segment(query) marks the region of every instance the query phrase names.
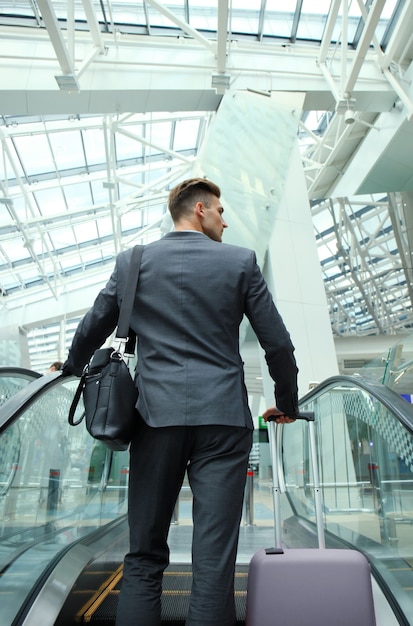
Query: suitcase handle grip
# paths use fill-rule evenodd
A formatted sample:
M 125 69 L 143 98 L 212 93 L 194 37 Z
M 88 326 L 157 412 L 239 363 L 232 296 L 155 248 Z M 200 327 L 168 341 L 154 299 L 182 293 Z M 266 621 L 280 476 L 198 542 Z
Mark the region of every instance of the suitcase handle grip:
M 295 419 L 300 419 L 304 420 L 308 422 L 314 422 L 315 420 L 315 416 L 314 411 L 304 411 L 294 415 Z M 286 415 L 286 414 L 281 413 L 283 414 L 274 415 L 270 415 L 267 419 L 269 421 L 274 421 L 279 417 Z

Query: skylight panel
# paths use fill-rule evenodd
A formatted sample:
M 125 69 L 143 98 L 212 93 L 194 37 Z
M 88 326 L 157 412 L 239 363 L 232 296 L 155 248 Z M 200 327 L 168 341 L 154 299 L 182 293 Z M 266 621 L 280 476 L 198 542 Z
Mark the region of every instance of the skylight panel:
M 153 27 L 177 28 L 177 24 L 171 20 L 168 16 L 161 12 L 156 8 L 152 6 L 148 2 L 147 7 L 149 24 Z M 182 21 L 186 21 L 185 16 L 184 4 L 183 0 L 176 0 L 171 2 L 168 1 L 168 9 L 178 18 Z
M 398 4 L 398 0 L 386 0 L 383 7 L 381 15 L 382 20 L 383 19 L 390 19 L 392 16 L 397 4 Z
M 290 38 L 291 34 L 296 6 L 296 0 L 286 0 L 281 3 L 277 0 L 268 0 L 266 4 L 266 9 L 264 19 L 263 34 L 269 36 L 285 38 Z
M 15 136 L 14 141 L 18 152 L 22 160 L 23 165 L 28 177 L 33 177 L 45 173 L 56 172 L 56 168 L 54 164 L 52 155 L 46 135 L 37 134 L 35 135 L 27 135 Z
M 133 196 L 134 194 L 139 195 L 140 187 L 144 185 L 144 176 L 142 172 L 138 172 L 135 176 L 128 176 L 128 184 L 124 184 L 121 179 L 117 184 L 117 193 L 119 200 L 124 201 Z
M 84 150 L 86 155 L 86 161 L 88 166 L 92 165 L 101 164 L 106 168 L 106 157 L 104 139 L 104 135 L 102 129 L 95 129 L 83 129 L 82 134 Z
M 76 239 L 78 243 L 91 242 L 96 241 L 98 237 L 98 234 L 96 226 L 96 221 L 93 219 L 91 219 L 86 222 L 78 224 L 74 224 L 72 227 L 75 234 Z
M 135 160 L 135 162 L 143 156 L 143 144 L 138 141 L 138 139 L 132 138 L 126 135 L 121 132 L 117 132 L 115 136 L 116 156 L 117 161 Z M 141 125 L 140 125 L 130 130 L 134 134 L 141 135 L 143 129 Z
M 189 11 L 189 22 L 192 27 L 201 30 L 205 30 L 216 31 L 218 26 L 217 13 L 217 2 L 205 2 L 202 0 L 190 0 Z
M 64 195 L 62 190 L 59 186 L 55 188 L 43 189 L 39 189 L 34 192 L 34 196 L 37 204 L 40 208 L 41 215 L 46 216 L 50 216 L 67 212 L 67 207 Z
M 0 180 L 8 182 L 8 185 L 17 185 L 16 174 L 13 168 L 17 169 L 17 174 L 20 178 L 24 176 L 24 171 L 22 168 L 20 160 L 16 154 L 15 148 L 12 141 L 9 137 L 5 137 L 5 142 L 7 149 L 10 153 L 12 155 L 14 168 L 8 159 L 9 158 L 0 158 Z
M 231 6 L 230 27 L 231 32 L 236 33 L 258 33 L 260 12 L 261 4 L 260 0 L 249 0 L 247 9 L 245 0 L 232 0 Z
M 15 215 L 20 221 L 24 222 L 30 213 L 27 205 L 22 196 L 18 196 L 13 198 L 11 204 L 5 202 L 1 202 L 0 206 L 1 224 L 10 225 L 13 229 L 13 233 L 19 231 L 19 228 L 15 220 Z
M 303 0 L 299 23 L 298 22 L 297 37 L 299 39 L 307 39 L 315 41 L 321 41 L 331 4 L 330 0 Z
M 199 126 L 199 119 L 193 119 L 187 120 L 176 121 L 175 130 L 173 141 L 173 149 L 176 151 L 192 149 L 196 146 L 198 138 Z
M 109 215 L 105 217 L 99 217 L 96 223 L 98 232 L 100 238 L 109 238 L 113 237 L 113 224 Z M 90 256 L 96 256 L 96 250 Z
M 144 227 L 143 213 L 145 212 L 139 210 L 135 210 L 129 212 L 122 216 L 122 231 L 126 232 L 140 228 Z
M 20 273 L 24 264 L 27 259 L 27 265 L 30 266 L 30 258 L 29 253 L 27 249 L 27 245 L 20 235 L 18 236 L 14 236 L 9 238 L 7 242 L 2 242 L 2 247 L 6 253 L 7 257 L 11 262 L 15 264 L 13 271 L 16 273 Z
M 52 133 L 49 135 L 49 139 L 53 152 L 53 156 L 56 164 L 59 170 L 74 169 L 76 168 L 81 170 L 85 168 L 85 163 L 84 154 L 82 146 L 81 135 L 78 130 L 64 132 Z
M 96 181 L 91 181 L 90 184 L 92 198 L 93 200 L 92 205 L 97 206 L 95 205 L 99 205 L 106 204 L 109 200 L 109 193 L 107 188 L 106 188 L 101 180 Z
M 167 0 L 166 4 L 168 8 L 169 9 L 174 12 L 178 9 L 184 10 L 185 2 L 185 0 Z
M 92 205 L 91 189 L 89 183 L 85 181 L 83 184 L 79 182 L 75 184 L 65 185 L 65 195 L 69 209 L 68 211 L 88 207 Z
M 331 249 L 327 246 L 323 245 L 319 245 L 318 248 L 318 256 L 321 263 L 324 260 L 331 259 L 333 258 Z
M 144 4 L 142 1 L 132 0 L 123 0 L 120 3 L 112 0 L 111 7 L 112 16 L 115 23 L 142 25 L 146 24 L 146 20 L 144 8 Z
M 269 12 L 282 13 L 290 13 L 294 14 L 296 9 L 297 0 L 283 0 L 281 3 L 280 0 L 267 0 L 266 5 L 266 9 L 267 13 Z
M 255 11 L 259 11 L 261 7 L 261 0 L 249 0 L 247 4 L 244 0 L 232 0 L 231 5 L 232 9 L 242 9 L 246 12 Z M 285 3 L 284 1 L 283 4 Z
M 39 270 L 37 266 L 28 264 L 24 266 L 24 268 L 20 267 L 17 274 L 18 274 L 19 278 L 23 284 L 27 285 L 32 284 L 40 279 Z M 12 282 L 10 286 L 16 287 L 20 285 L 16 282 L 13 284 Z M 7 288 L 7 282 L 6 284 L 6 290 Z
M 144 138 L 154 144 L 146 148 L 148 155 L 163 153 L 165 149 L 170 149 L 171 141 L 171 130 L 172 126 L 170 122 L 162 122 L 158 123 L 155 123 L 147 127 Z
M 69 226 L 62 227 L 53 229 L 53 238 L 54 246 L 57 251 L 62 250 L 68 247 L 73 246 L 77 243 L 76 238 L 71 227 Z M 59 257 L 59 263 L 64 265 L 65 257 L 63 255 Z
M 29 0 L 17 2 L 15 1 L 11 2 L 6 0 L 2 0 L 1 5 L 1 13 L 7 15 L 11 15 L 28 16 L 33 17 L 34 13 L 32 4 Z

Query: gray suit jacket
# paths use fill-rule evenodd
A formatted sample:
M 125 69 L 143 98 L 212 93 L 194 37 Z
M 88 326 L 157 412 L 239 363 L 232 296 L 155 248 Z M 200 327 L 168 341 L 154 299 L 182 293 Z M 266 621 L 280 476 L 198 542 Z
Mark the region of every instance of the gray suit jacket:
M 245 313 L 248 318 L 265 353 L 270 374 L 276 384 L 276 403 L 278 408 L 293 417 L 297 412 L 297 369 L 290 337 L 276 308 L 256 261 L 255 253 L 248 249 L 217 242 L 197 231 L 182 231 L 168 234 L 160 240 L 147 245 L 143 252 L 138 286 L 130 325 L 138 337 L 138 362 L 135 381 L 140 392 L 137 407 L 146 422 L 152 426 L 223 424 L 253 428 L 244 380 L 243 365 L 239 352 L 239 327 Z M 116 326 L 132 250 L 118 254 L 115 268 L 107 284 L 97 297 L 93 306 L 80 323 L 75 334 L 67 362 L 69 369 L 79 375 L 95 349 L 101 346 Z

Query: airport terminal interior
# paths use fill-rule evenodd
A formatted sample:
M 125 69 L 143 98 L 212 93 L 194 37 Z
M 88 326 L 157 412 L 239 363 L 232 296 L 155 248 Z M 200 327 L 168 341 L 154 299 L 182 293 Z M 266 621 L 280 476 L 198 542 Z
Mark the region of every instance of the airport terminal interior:
M 0 7 L 0 617 L 1 626 L 71 626 L 77 623 L 114 624 L 127 538 L 128 451 L 113 452 L 89 436 L 83 424 L 70 427 L 66 419 L 79 379 L 47 372 L 52 362 L 65 360 L 76 326 L 108 279 L 119 251 L 158 240 L 173 228 L 166 206 L 169 190 L 183 179 L 200 175 L 220 184 L 227 228 L 223 242 L 253 248 L 295 345 L 299 369 L 300 410 L 314 412 L 322 502 L 322 520 L 327 548 L 357 549 L 369 559 L 377 626 L 413 625 L 413 157 L 413 0 L 2 0 Z M 252 329 L 243 323 L 240 348 L 255 427 L 240 533 L 235 588 L 238 626 L 245 625 L 248 565 L 256 550 L 274 545 L 273 475 L 280 477 L 283 540 L 288 548 L 317 547 L 316 491 L 306 421 L 277 428 L 277 468 L 271 465 L 268 429 L 259 416 L 273 401 L 273 388 Z M 184 625 L 191 582 L 192 495 L 185 480 L 170 529 L 171 563 L 165 575 L 162 603 L 162 624 Z

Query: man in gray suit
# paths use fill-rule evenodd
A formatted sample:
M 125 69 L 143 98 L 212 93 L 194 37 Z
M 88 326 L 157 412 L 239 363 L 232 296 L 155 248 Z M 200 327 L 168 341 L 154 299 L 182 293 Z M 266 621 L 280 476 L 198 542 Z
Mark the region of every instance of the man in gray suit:
M 277 422 L 292 422 L 297 412 L 297 369 L 290 337 L 276 308 L 251 250 L 221 243 L 225 224 L 219 188 L 207 179 L 194 178 L 184 181 L 171 190 L 168 205 L 176 229 L 158 241 L 146 245 L 143 253 L 131 324 L 138 337 L 138 359 L 136 382 L 139 392 L 137 407 L 140 423 L 130 447 L 129 517 L 131 551 L 126 555 L 116 626 L 159 626 L 162 577 L 169 560 L 167 537 L 174 508 L 186 471 L 193 496 L 193 581 L 187 626 L 231 626 L 235 625 L 234 572 L 244 491 L 253 426 L 244 379 L 243 365 L 239 352 L 239 327 L 244 315 L 248 318 L 265 353 L 270 374 L 275 384 Z M 95 349 L 99 347 L 115 328 L 131 253 L 129 249 L 118 255 L 114 272 L 77 329 L 64 371 L 79 374 Z

